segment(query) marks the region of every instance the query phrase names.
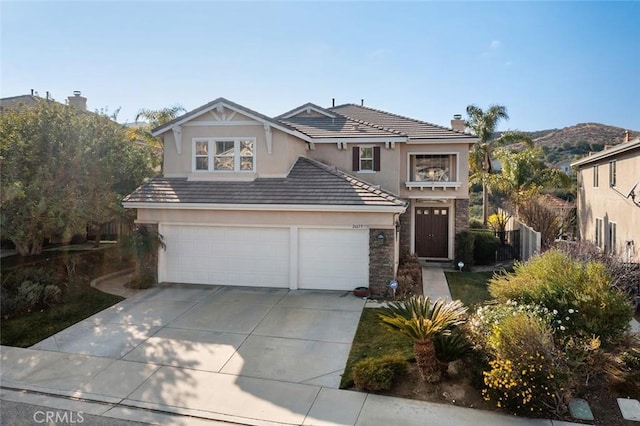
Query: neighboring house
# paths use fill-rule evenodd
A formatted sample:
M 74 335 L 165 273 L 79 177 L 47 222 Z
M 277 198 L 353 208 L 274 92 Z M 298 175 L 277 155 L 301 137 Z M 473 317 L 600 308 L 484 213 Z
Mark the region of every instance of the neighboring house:
M 640 137 L 629 141 L 628 132 L 624 142 L 571 163 L 577 169 L 578 181 L 578 192 L 577 207 L 579 231 L 582 239 L 594 242 L 598 247 L 629 262 L 640 262 Z
M 453 260 L 455 233 L 468 227 L 468 157 L 470 145 L 477 140 L 466 133 L 362 106 L 348 104 L 327 109 L 308 103 L 274 118 L 269 117 L 220 97 L 152 131 L 164 140 L 164 177 L 153 179 L 125 198 L 124 207 L 137 209 L 138 223 L 156 225 L 166 244 L 166 251 L 160 251 L 158 263 L 159 281 L 191 283 L 280 287 L 284 288 L 350 290 L 359 286 L 370 286 L 374 293 L 382 293 L 395 275 L 401 254 L 415 253 L 424 259 Z M 452 124 L 463 130 L 464 121 L 456 118 Z
M 551 167 L 553 167 L 561 171 L 569 176 L 573 176 L 573 170 L 571 166 L 571 161 L 564 161 L 555 164 Z

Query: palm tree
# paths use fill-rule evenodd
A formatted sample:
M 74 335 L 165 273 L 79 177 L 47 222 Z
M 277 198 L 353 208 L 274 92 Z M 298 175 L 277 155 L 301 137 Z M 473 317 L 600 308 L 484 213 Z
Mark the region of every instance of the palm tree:
M 449 335 L 453 327 L 464 323 L 467 309 L 459 300 L 453 301 L 445 301 L 439 298 L 431 307 L 431 301 L 429 297 L 413 296 L 409 299 L 401 302 L 391 302 L 387 308 L 382 308 L 379 317 L 390 329 L 400 332 L 413 340 L 416 363 L 422 378 L 429 382 L 436 382 L 440 379 L 441 371 L 437 360 L 434 343 L 434 338 L 439 334 Z
M 524 142 L 528 145 L 532 144 L 531 139 L 519 132 L 506 132 L 499 137 L 492 139 L 496 130 L 498 123 L 502 120 L 508 120 L 509 118 L 506 107 L 499 105 L 492 105 L 485 111 L 475 105 L 470 105 L 466 108 L 468 119 L 464 125 L 475 134 L 478 139 L 471 152 L 470 160 L 471 180 L 482 184 L 483 200 L 483 222 L 486 226 L 488 217 L 488 194 L 489 176 L 492 172 L 492 155 L 495 148 L 509 142 Z
M 130 139 L 155 150 L 157 154 L 156 161 L 158 163 L 153 165 L 162 167 L 162 162 L 163 144 L 159 139 L 153 136 L 151 132 L 155 128 L 171 121 L 186 111 L 182 106 L 175 105 L 157 110 L 145 109 L 140 109 L 135 118 L 136 125 L 128 129 L 128 136 Z M 144 120 L 144 124 L 136 123 L 140 120 Z
M 530 148 L 518 151 L 514 151 L 506 148 L 496 149 L 495 156 L 502 164 L 502 172 L 488 177 L 489 186 L 499 190 L 507 196 L 514 208 L 517 217 L 521 207 L 527 202 L 539 194 L 546 187 L 558 187 L 565 188 L 569 186 L 571 182 L 569 176 L 559 170 L 547 167 L 542 160 L 542 149 Z
M 178 105 L 167 107 L 158 110 L 144 109 L 140 109 L 135 119 L 136 122 L 142 119 L 148 123 L 151 129 L 167 123 L 187 111 L 182 106 Z

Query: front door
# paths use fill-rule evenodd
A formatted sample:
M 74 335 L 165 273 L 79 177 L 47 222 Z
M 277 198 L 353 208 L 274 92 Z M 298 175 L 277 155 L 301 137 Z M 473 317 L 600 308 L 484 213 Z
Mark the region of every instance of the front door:
M 448 258 L 448 239 L 449 217 L 449 208 L 443 207 L 419 207 L 415 209 L 415 252 L 419 257 L 438 258 Z

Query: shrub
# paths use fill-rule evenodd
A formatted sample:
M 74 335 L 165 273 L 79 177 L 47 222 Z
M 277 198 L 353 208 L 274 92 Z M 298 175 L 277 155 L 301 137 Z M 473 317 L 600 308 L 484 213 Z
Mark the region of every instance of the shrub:
M 470 271 L 472 266 L 474 262 L 474 238 L 473 234 L 469 231 L 462 231 L 457 233 L 455 237 L 455 264 L 457 269 L 457 263 L 461 260 L 464 264 L 464 271 Z
M 125 286 L 133 289 L 147 289 L 153 286 L 155 279 L 153 275 L 147 274 L 141 274 L 134 276 L 136 277 Z
M 496 251 L 500 245 L 500 240 L 496 237 L 492 231 L 474 231 L 473 234 L 474 239 L 473 252 L 474 264 L 479 265 L 489 265 L 495 263 L 495 255 Z
M 516 264 L 513 273 L 493 277 L 490 281 L 488 288 L 491 295 L 500 301 L 513 300 L 523 303 L 532 303 L 546 307 L 553 315 L 552 324 L 559 334 L 567 336 L 580 336 L 584 337 L 599 336 L 605 346 L 621 336 L 628 328 L 632 315 L 631 306 L 625 295 L 611 286 L 611 278 L 607 273 L 603 264 L 595 262 L 585 264 L 571 259 L 568 255 L 557 250 L 551 250 L 533 258 L 529 262 Z
M 489 363 L 490 369 L 484 372 L 484 386 L 483 395 L 485 400 L 495 402 L 496 406 L 514 413 L 532 415 L 553 413 L 557 416 L 566 412 L 572 389 L 571 378 L 564 356 L 555 346 L 552 331 L 543 317 L 527 312 L 517 312 L 503 318 L 491 327 L 491 332 L 486 341 L 485 350 L 491 355 Z
M 469 221 L 469 228 L 472 229 L 487 229 L 487 228 L 483 223 L 482 221 L 473 219 Z
M 382 391 L 390 389 L 395 379 L 399 376 L 406 373 L 408 366 L 407 362 L 401 354 L 396 353 L 376 358 L 366 358 L 356 363 L 352 370 L 352 378 L 357 388 L 368 391 Z
M 471 346 L 465 334 L 461 330 L 456 328 L 449 334 L 439 333 L 434 339 L 434 344 L 437 360 L 443 363 L 449 363 L 460 359 L 471 352 Z
M 408 297 L 414 294 L 422 292 L 422 267 L 416 254 L 412 255 L 409 255 L 402 258 L 399 265 L 397 275 L 398 287 L 396 291 L 396 296 L 401 297 Z

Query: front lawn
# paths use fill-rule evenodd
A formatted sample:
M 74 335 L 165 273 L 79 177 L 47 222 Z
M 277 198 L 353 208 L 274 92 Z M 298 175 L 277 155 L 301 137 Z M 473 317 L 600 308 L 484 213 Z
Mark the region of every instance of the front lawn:
M 349 387 L 353 385 L 353 381 L 351 377 L 351 371 L 355 363 L 362 359 L 370 357 L 378 357 L 399 352 L 408 360 L 413 360 L 413 345 L 410 339 L 398 333 L 391 331 L 384 326 L 378 317 L 379 309 L 371 308 L 365 308 L 362 313 L 360 320 L 341 382 L 340 388 Z
M 453 300 L 460 300 L 472 310 L 477 306 L 492 298 L 487 289 L 487 282 L 493 276 L 494 272 L 459 272 L 447 271 L 445 274 Z
M 91 287 L 90 282 L 96 278 L 131 266 L 131 262 L 120 257 L 117 252 L 117 246 L 78 253 L 68 253 L 31 261 L 27 258 L 17 262 L 3 262 L 2 273 L 3 299 L 15 297 L 10 288 L 15 287 L 15 275 L 36 269 L 49 276 L 61 291 L 59 302 L 54 304 L 40 304 L 34 308 L 16 312 L 12 315 L 8 315 L 9 311 L 4 308 L 0 322 L 1 331 L 0 344 L 9 346 L 28 347 L 122 300 L 122 297 L 104 293 Z M 8 300 L 3 300 L 3 306 L 8 306 Z

